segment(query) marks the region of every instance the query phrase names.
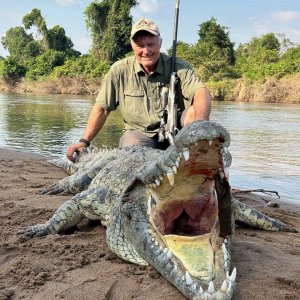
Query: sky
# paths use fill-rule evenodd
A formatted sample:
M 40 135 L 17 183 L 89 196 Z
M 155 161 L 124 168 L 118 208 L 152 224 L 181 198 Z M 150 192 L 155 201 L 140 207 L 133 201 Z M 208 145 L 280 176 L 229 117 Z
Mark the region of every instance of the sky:
M 178 40 L 193 44 L 196 43 L 199 37 L 198 32 L 200 24 L 208 20 L 212 17 L 216 18 L 218 23 L 228 28 L 231 40 L 237 46 L 241 43 L 249 42 L 251 38 L 260 36 L 267 33 L 272 32 L 279 34 L 283 34 L 294 43 L 300 44 L 300 6 L 299 0 L 229 0 L 225 1 L 219 0 L 180 0 L 180 6 L 178 36 Z M 1 7 L 0 14 L 0 37 L 4 36 L 7 30 L 12 27 L 18 26 L 22 26 L 22 17 L 34 8 L 40 9 L 49 29 L 56 25 L 62 26 L 74 44 L 74 48 L 84 54 L 88 53 L 91 44 L 91 40 L 85 24 L 84 10 L 93 0 L 0 0 Z M 139 0 L 139 5 L 133 9 L 131 13 L 135 22 L 142 17 L 146 17 L 155 21 L 159 27 L 163 41 L 162 51 L 164 51 L 172 46 L 175 5 L 175 0 Z M 8 54 L 4 48 L 0 44 L 0 56 L 7 56 Z

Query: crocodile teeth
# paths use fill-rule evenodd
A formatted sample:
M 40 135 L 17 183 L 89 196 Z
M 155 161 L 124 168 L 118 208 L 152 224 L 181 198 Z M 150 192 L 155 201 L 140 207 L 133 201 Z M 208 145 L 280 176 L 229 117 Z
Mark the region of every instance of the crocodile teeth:
M 157 186 L 160 186 L 160 181 L 161 180 L 157 179 L 156 178 L 155 183 Z
M 224 254 L 224 261 L 226 262 L 228 259 L 228 255 L 226 251 Z
M 177 167 L 175 166 L 172 167 L 174 174 L 177 174 Z
M 175 180 L 173 171 L 172 173 L 168 172 L 166 175 L 169 181 L 170 185 L 174 186 L 172 185 L 174 185 L 174 180 Z
M 221 291 L 219 292 L 226 293 L 227 289 L 227 280 L 224 280 L 220 290 Z
M 222 250 L 223 254 L 227 252 L 227 249 L 225 243 L 223 243 L 222 246 Z
M 216 292 L 215 291 L 214 285 L 212 281 L 210 281 L 208 288 L 208 293 L 212 294 Z
M 183 152 L 183 156 L 186 162 L 189 158 L 189 149 L 184 149 Z
M 212 144 L 212 140 L 209 140 L 208 143 L 210 147 Z
M 203 294 L 203 292 L 204 292 L 202 287 L 200 285 L 199 291 L 199 295 Z
M 236 278 L 236 268 L 234 268 L 230 277 L 229 278 L 230 281 L 234 282 Z
M 222 245 L 222 249 L 224 261 L 225 263 L 228 259 L 228 252 L 226 247 L 224 243 Z
M 230 281 L 228 282 L 227 293 L 230 293 L 232 290 L 232 282 Z
M 226 178 L 229 178 L 229 169 L 227 166 L 224 170 Z
M 197 290 L 197 286 L 195 282 L 192 287 L 195 291 Z
M 171 259 L 172 255 L 172 251 L 170 249 L 167 253 L 167 258 L 170 259 Z
M 188 286 L 192 285 L 194 282 L 191 277 L 189 273 L 187 272 L 189 271 L 186 271 L 185 278 L 186 282 Z
M 148 198 L 147 205 L 148 211 L 152 210 L 151 209 L 151 197 L 152 199 L 151 194 Z

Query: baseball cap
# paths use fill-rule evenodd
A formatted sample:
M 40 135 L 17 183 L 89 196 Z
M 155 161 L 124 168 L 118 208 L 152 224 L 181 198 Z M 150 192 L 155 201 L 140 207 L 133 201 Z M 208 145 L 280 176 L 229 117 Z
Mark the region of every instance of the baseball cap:
M 131 32 L 131 39 L 133 38 L 135 34 L 139 31 L 146 31 L 154 35 L 160 35 L 160 32 L 158 26 L 151 20 L 146 18 L 142 18 L 136 22 L 133 26 Z

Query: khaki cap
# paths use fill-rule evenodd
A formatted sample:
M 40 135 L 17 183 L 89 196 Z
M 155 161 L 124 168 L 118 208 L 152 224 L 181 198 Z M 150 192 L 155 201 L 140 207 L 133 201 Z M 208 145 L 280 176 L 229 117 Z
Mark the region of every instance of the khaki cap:
M 131 39 L 133 38 L 135 34 L 139 31 L 146 31 L 154 35 L 160 35 L 160 32 L 158 27 L 152 20 L 145 18 L 143 18 L 139 20 L 133 25 L 131 32 Z

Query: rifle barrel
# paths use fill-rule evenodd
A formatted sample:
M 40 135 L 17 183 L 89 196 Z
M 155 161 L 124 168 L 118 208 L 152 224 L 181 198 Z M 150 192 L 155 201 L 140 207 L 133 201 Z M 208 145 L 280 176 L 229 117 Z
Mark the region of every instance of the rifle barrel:
M 172 59 L 171 72 L 175 72 L 176 55 L 177 39 L 178 26 L 179 10 L 180 0 L 176 0 L 175 11 L 174 25 L 173 38 L 172 56 Z

